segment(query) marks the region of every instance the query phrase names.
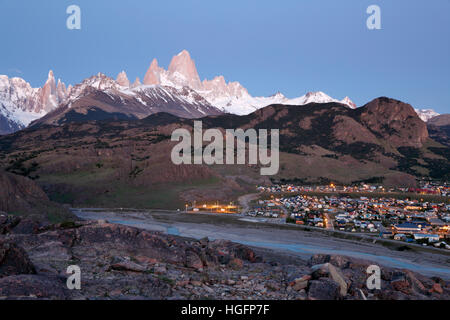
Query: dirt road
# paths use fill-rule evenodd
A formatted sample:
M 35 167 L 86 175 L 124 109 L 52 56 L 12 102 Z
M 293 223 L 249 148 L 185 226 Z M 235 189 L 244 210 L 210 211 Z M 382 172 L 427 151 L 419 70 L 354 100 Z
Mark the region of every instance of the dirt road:
M 247 194 L 242 196 L 238 198 L 239 203 L 242 208 L 242 209 L 241 213 L 244 214 L 249 211 L 250 207 L 250 202 L 254 200 L 258 199 L 258 198 L 260 194 L 258 193 L 254 193 L 252 194 Z

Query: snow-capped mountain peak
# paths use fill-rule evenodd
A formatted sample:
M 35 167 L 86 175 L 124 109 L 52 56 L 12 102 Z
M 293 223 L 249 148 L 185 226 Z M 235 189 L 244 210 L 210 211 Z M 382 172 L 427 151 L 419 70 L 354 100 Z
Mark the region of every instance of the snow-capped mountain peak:
M 131 86 L 133 88 L 140 86 L 141 86 L 141 82 L 139 77 L 137 77 L 135 81 Z
M 277 99 L 286 99 L 286 97 L 280 92 L 278 92 L 270 96 L 270 98 Z
M 305 105 L 311 103 L 322 103 L 337 102 L 337 100 L 332 98 L 326 94 L 320 91 L 316 91 L 318 92 L 309 92 L 302 96 L 298 98 L 295 98 L 290 100 L 290 104 L 299 105 Z
M 341 99 L 341 103 L 342 103 L 348 106 L 353 109 L 356 109 L 357 107 L 357 106 L 350 98 L 346 96 L 342 101 Z
M 153 60 L 150 65 L 150 66 L 145 75 L 143 82 L 144 85 L 157 85 L 161 84 L 161 74 L 166 71 L 159 67 L 157 59 L 153 59 Z
M 440 115 L 440 114 L 431 109 L 415 109 L 416 112 L 421 119 L 425 122 L 427 122 L 432 118 Z
M 190 54 L 187 50 L 183 50 L 177 55 L 173 57 L 168 69 L 169 74 L 169 78 L 175 82 L 181 85 L 190 87 L 195 90 L 199 90 L 202 89 L 202 84 L 196 68 L 195 62 L 191 58 Z
M 332 98 L 323 92 L 321 91 L 317 91 L 315 92 L 310 92 L 306 93 L 304 97 L 307 99 L 315 101 L 319 101 L 322 100 L 324 101 L 333 100 Z
M 125 71 L 123 71 L 119 73 L 116 79 L 116 82 L 121 86 L 126 87 L 130 87 L 130 82 Z
M 323 92 L 319 91 L 315 91 L 317 92 L 309 92 L 302 96 L 298 98 L 291 99 L 288 104 L 301 105 L 305 105 L 311 103 L 329 103 L 334 102 L 343 104 L 353 109 L 356 108 L 356 104 L 355 104 L 347 97 L 340 101 L 331 97 Z
M 181 88 L 185 86 L 195 90 L 202 90 L 202 83 L 198 74 L 195 64 L 188 51 L 184 50 L 172 58 L 171 62 L 167 70 L 159 66 L 157 59 L 153 59 L 145 75 L 143 82 L 144 85 L 163 85 L 177 88 Z
M 160 85 L 172 87 L 179 89 L 184 87 L 188 87 L 196 91 L 211 104 L 215 106 L 224 112 L 242 115 L 251 113 L 258 109 L 271 104 L 283 104 L 304 105 L 313 102 L 317 103 L 334 102 L 345 104 L 351 108 L 357 107 L 348 97 L 341 101 L 334 99 L 322 92 L 311 92 L 299 98 L 289 99 L 279 92 L 272 96 L 268 97 L 254 97 L 250 95 L 246 88 L 242 86 L 239 82 L 227 82 L 222 75 L 217 76 L 210 80 L 205 79 L 201 83 L 196 67 L 195 63 L 190 54 L 187 50 L 184 50 L 173 57 L 167 70 L 159 66 L 157 60 L 153 59 L 145 75 L 143 85 Z M 132 86 L 135 88 L 138 84 Z

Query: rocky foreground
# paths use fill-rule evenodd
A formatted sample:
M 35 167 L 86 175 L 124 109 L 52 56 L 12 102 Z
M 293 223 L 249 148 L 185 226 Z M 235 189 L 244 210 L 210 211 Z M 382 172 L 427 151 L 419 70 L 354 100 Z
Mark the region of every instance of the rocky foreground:
M 316 255 L 307 261 L 268 251 L 258 251 L 242 245 L 222 240 L 209 241 L 208 239 L 196 240 L 147 231 L 125 226 L 110 224 L 105 221 L 86 221 L 43 226 L 29 219 L 0 214 L 0 299 L 287 299 L 310 300 L 325 299 L 333 300 L 346 299 L 450 299 L 450 283 L 438 278 L 430 278 L 405 270 L 382 268 L 381 290 L 370 290 L 366 289 L 367 267 L 374 263 L 340 256 Z M 67 277 L 66 270 L 69 265 L 78 265 L 81 269 L 81 290 L 69 290 L 66 285 Z

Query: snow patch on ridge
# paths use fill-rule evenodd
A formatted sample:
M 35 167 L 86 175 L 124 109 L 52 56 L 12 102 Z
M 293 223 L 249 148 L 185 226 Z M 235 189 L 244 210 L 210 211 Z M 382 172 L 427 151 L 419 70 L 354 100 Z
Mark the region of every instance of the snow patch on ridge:
M 431 109 L 415 109 L 416 112 L 421 119 L 425 122 L 427 122 L 432 118 L 440 115 L 440 114 Z

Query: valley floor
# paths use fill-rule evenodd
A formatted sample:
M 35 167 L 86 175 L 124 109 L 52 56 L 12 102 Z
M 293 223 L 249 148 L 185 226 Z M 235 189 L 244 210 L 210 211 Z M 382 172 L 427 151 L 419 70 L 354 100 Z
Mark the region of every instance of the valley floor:
M 106 219 L 110 223 L 122 224 L 139 228 L 192 238 L 199 239 L 207 237 L 212 240 L 219 239 L 224 239 L 261 249 L 268 253 L 273 252 L 279 254 L 283 253 L 286 257 L 293 256 L 301 258 L 305 260 L 316 254 L 332 254 L 346 256 L 371 261 L 375 264 L 392 268 L 406 269 L 429 276 L 436 276 L 450 280 L 450 255 L 436 251 L 424 251 L 417 248 L 399 249 L 399 246 L 391 246 L 375 243 L 346 239 L 340 239 L 315 231 L 306 231 L 281 225 L 274 225 L 252 222 L 237 215 L 189 214 L 182 212 L 156 210 L 148 211 L 124 209 L 125 210 L 95 209 L 83 208 L 85 209 L 73 209 L 74 214 L 83 219 L 92 220 Z

